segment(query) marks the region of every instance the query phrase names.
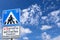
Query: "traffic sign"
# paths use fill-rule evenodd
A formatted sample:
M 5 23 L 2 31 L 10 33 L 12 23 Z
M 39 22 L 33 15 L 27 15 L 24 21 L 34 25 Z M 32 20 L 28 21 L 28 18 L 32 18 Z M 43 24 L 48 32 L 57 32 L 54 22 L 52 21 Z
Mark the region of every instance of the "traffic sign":
M 3 17 L 3 21 L 1 22 L 3 22 L 3 26 L 15 26 L 20 25 L 20 12 L 21 14 L 20 9 L 11 9 L 9 10 L 4 10 L 2 14 L 3 14 L 2 17 Z
M 2 31 L 3 35 L 2 33 L 3 38 L 16 38 L 20 37 L 20 27 L 18 26 L 13 26 L 11 27 L 3 27 L 3 33 Z

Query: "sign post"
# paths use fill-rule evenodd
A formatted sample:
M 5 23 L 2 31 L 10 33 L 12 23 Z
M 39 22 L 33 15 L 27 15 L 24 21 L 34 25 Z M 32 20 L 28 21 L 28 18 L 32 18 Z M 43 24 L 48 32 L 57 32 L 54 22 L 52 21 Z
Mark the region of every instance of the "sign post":
M 13 40 L 13 38 L 10 39 Z
M 6 38 L 11 38 L 11 40 L 13 40 L 13 38 L 19 38 L 20 34 L 20 9 L 12 9 L 8 10 L 4 10 L 2 13 L 3 21 L 2 20 L 3 26 L 3 33 L 2 31 L 3 35 L 2 33 L 3 39 Z

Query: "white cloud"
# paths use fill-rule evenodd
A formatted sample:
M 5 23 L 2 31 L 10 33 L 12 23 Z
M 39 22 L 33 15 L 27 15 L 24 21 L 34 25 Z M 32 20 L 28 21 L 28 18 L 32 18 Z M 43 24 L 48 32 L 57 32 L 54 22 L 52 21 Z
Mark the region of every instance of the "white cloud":
M 57 37 L 50 39 L 53 40 L 60 40 L 60 36 L 57 36 Z
M 60 10 L 56 10 L 56 11 L 51 12 L 52 17 L 53 16 L 57 16 L 60 12 Z
M 0 39 L 2 39 L 2 28 L 0 28 Z
M 23 9 L 25 10 L 22 10 L 22 14 L 23 13 L 21 17 L 21 20 L 20 20 L 22 23 L 23 24 L 26 22 L 28 17 L 29 13 L 27 9 Z
M 42 39 L 45 40 L 50 40 L 51 38 L 51 36 L 45 32 L 43 33 L 42 34 Z
M 39 24 L 38 20 L 39 16 L 43 15 L 42 14 L 42 10 L 41 12 L 40 5 L 39 7 L 36 3 L 35 5 L 33 5 L 27 8 L 22 10 L 22 13 L 20 22 L 23 24 L 29 24 L 34 25 L 37 24 L 35 25 Z
M 48 16 L 42 16 L 41 19 L 45 20 L 47 17 Z
M 58 15 L 60 15 L 60 10 L 54 10 L 56 11 L 52 11 L 52 12 L 48 14 L 48 19 L 49 17 L 50 22 L 57 23 L 60 19 Z
M 29 28 L 25 28 L 21 27 L 21 34 L 22 36 L 29 33 L 33 33 L 32 32 Z
M 2 28 L 0 28 L 0 35 L 2 32 Z
M 29 40 L 29 38 L 27 37 L 23 37 L 23 40 Z
M 60 40 L 60 35 L 53 38 L 51 38 L 51 35 L 50 35 L 45 32 L 43 32 L 42 35 L 42 39 L 45 40 Z
M 60 22 L 59 23 L 58 21 L 57 26 L 60 27 Z
M 51 27 L 53 26 L 46 25 L 42 25 L 42 26 L 41 30 L 45 30 L 53 28 Z
M 0 27 L 2 27 L 2 19 L 0 19 Z
M 38 25 L 38 19 L 36 18 L 37 19 L 31 18 L 30 24 L 32 25 L 36 24 L 34 25 Z

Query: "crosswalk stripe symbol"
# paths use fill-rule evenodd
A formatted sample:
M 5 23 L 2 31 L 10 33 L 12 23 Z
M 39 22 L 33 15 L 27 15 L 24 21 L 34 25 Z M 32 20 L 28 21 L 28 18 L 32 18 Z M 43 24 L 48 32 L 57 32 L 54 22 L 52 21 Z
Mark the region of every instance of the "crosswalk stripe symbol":
M 10 13 L 4 23 L 4 24 L 8 25 L 6 24 L 17 24 L 18 22 L 14 15 L 13 16 L 13 12 L 10 12 Z

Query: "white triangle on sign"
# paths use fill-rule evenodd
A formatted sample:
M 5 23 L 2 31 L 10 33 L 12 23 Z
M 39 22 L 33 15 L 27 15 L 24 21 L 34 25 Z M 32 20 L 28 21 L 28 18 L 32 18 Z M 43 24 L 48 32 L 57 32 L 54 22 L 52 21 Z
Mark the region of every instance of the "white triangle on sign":
M 18 22 L 13 13 L 14 12 L 10 12 L 10 13 L 5 21 L 6 23 L 5 24 L 9 23 L 7 24 L 10 24 L 10 22 L 8 23 L 8 20 L 11 15 L 12 15 L 13 19 L 13 20 L 15 23 L 16 25 L 16 20 Z M 12 24 L 13 24 L 13 23 L 12 22 Z

